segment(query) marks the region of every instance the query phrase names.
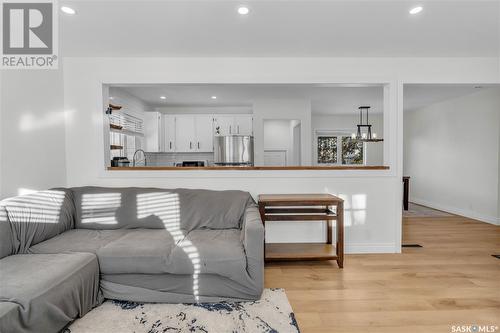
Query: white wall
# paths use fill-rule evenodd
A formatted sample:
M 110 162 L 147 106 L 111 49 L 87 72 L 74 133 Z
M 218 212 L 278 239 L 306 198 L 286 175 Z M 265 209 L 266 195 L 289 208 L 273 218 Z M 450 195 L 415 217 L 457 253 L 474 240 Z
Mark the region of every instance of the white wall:
M 404 130 L 404 174 L 411 177 L 410 185 L 410 201 L 499 225 L 499 174 L 500 88 L 490 88 L 483 91 L 435 104 L 425 108 L 405 113 Z
M 263 129 L 264 137 L 263 141 L 264 145 L 264 150 L 286 150 L 287 154 L 287 162 L 291 157 L 291 151 L 292 139 L 290 127 L 291 127 L 291 120 L 264 120 Z
M 65 144 L 65 115 L 63 103 L 62 69 L 58 70 L 8 70 L 2 71 L 1 80 L 1 90 L 0 155 L 0 179 L 1 189 L 0 198 L 13 196 L 26 190 L 35 190 L 66 185 Z
M 75 146 L 77 150 L 67 150 L 67 179 L 70 186 L 83 185 L 180 187 L 249 190 L 254 196 L 260 193 L 293 192 L 315 192 L 339 194 L 346 199 L 346 219 L 350 218 L 346 228 L 346 252 L 399 252 L 401 239 L 402 117 L 402 82 L 429 83 L 478 82 L 499 82 L 497 58 L 252 58 L 66 58 L 65 63 L 65 105 L 68 110 L 73 110 L 72 117 L 67 118 L 67 146 Z M 102 96 L 102 82 L 107 83 L 355 83 L 386 83 L 386 114 L 384 118 L 384 158 L 391 170 L 365 171 L 181 171 L 140 172 L 136 171 L 105 171 L 102 166 L 102 105 L 99 101 Z M 267 229 L 267 241 L 309 241 L 322 239 L 322 226 L 312 228 L 308 225 L 293 224 L 293 228 L 285 223 Z M 85 166 L 78 162 L 79 156 L 85 159 Z
M 315 140 L 316 131 L 318 130 L 341 131 L 339 132 L 345 131 L 352 134 L 357 129 L 356 126 L 359 122 L 359 115 L 316 115 L 312 114 L 312 140 Z M 366 159 L 366 165 L 384 165 L 383 146 L 383 142 L 378 142 L 376 143 L 365 143 Z M 376 133 L 381 139 L 383 136 L 383 114 L 369 114 L 369 120 L 372 125 L 372 133 Z M 313 142 L 313 146 L 316 147 L 316 142 Z
M 254 115 L 254 161 L 255 165 L 264 165 L 263 155 L 264 153 L 264 120 L 299 120 L 301 124 L 301 164 L 307 166 L 311 166 L 311 134 L 310 130 L 311 126 L 311 101 L 302 99 L 264 99 L 262 100 L 255 100 L 253 105 Z
M 114 87 L 110 86 L 109 89 L 109 96 L 114 98 L 108 102 L 113 104 L 122 106 L 121 112 L 124 112 L 137 118 L 144 119 L 144 112 L 154 110 L 150 107 L 148 105 L 138 98 L 130 94 L 126 91 L 118 87 Z

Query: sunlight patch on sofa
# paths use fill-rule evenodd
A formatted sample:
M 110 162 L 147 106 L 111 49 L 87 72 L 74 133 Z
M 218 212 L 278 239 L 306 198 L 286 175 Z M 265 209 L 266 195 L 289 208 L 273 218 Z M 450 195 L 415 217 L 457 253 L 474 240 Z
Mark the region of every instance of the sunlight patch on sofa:
M 16 197 L 5 200 L 5 206 L 7 214 L 10 220 L 23 223 L 58 223 L 61 209 L 64 200 L 65 194 L 63 191 L 47 190 Z
M 184 252 L 188 257 L 191 262 L 193 269 L 193 293 L 195 301 L 199 302 L 199 275 L 201 271 L 200 260 L 198 249 L 185 237 L 186 235 L 181 228 L 181 217 L 179 196 L 177 193 L 159 192 L 137 194 L 137 217 L 141 219 L 152 215 L 159 218 L 176 243 Z
M 38 191 L 36 190 L 27 188 L 23 188 L 21 187 L 17 189 L 18 196 L 21 196 L 29 194 L 35 193 Z
M 116 215 L 116 211 L 121 205 L 121 193 L 97 193 L 95 194 L 83 194 L 81 206 L 82 212 L 82 217 L 81 219 L 82 223 L 113 224 L 117 224 Z

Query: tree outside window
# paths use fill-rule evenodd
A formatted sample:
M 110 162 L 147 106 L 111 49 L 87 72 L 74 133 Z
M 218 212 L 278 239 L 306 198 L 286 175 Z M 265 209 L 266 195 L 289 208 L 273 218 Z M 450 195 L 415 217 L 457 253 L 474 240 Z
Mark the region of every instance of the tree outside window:
M 364 145 L 361 141 L 348 137 L 344 136 L 342 139 L 342 164 L 351 165 L 359 165 L 363 164 L 364 158 Z
M 322 135 L 317 137 L 317 164 L 331 164 L 354 165 L 364 165 L 364 145 L 361 141 L 354 139 L 346 135 Z
M 327 136 L 319 136 L 318 139 L 318 164 L 337 164 L 338 159 L 337 154 L 337 137 Z

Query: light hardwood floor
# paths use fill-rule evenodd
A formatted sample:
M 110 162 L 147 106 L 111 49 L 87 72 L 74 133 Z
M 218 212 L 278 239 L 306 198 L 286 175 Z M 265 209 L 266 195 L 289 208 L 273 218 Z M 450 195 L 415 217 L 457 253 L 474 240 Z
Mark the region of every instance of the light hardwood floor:
M 448 217 L 404 218 L 403 227 L 403 243 L 420 243 L 424 248 L 405 248 L 401 254 L 346 255 L 344 270 L 339 270 L 334 262 L 267 263 L 265 271 L 265 287 L 285 288 L 302 332 L 368 332 L 373 333 L 452 332 L 452 325 L 495 325 L 500 327 L 500 260 L 490 255 L 500 253 L 500 227 L 457 216 Z

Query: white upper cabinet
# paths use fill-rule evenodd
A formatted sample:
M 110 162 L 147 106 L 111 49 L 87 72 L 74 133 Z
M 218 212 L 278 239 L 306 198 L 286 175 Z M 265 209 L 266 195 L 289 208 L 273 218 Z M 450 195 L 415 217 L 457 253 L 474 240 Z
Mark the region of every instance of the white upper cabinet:
M 215 135 L 234 135 L 238 134 L 243 135 L 253 135 L 253 120 L 252 115 L 215 115 L 214 130 Z M 218 127 L 218 132 L 216 131 Z
M 164 145 L 165 149 L 163 150 L 166 152 L 175 152 L 176 150 L 175 144 L 176 142 L 176 137 L 175 139 L 176 131 L 176 117 L 173 115 L 163 115 L 164 125 L 164 133 L 165 138 Z
M 234 117 L 234 120 L 236 132 L 236 133 L 233 134 L 248 135 L 253 135 L 253 119 L 252 115 L 239 115 Z
M 235 130 L 234 129 L 234 118 L 233 116 L 223 115 L 216 115 L 214 118 L 214 134 L 217 135 L 225 135 L 236 134 L 232 132 Z
M 214 137 L 213 130 L 213 116 L 209 115 L 208 116 L 202 115 L 196 115 L 195 118 L 196 145 L 196 151 L 201 152 L 213 152 L 213 138 Z
M 175 131 L 175 146 L 177 152 L 192 152 L 196 151 L 196 135 L 195 116 L 182 116 L 176 116 L 175 121 L 176 130 Z
M 164 147 L 163 142 L 163 126 L 162 117 L 161 113 L 155 112 L 144 112 L 144 124 L 145 146 L 145 151 L 150 152 L 162 152 Z
M 196 115 L 192 114 L 186 115 L 162 114 L 158 112 L 146 112 L 144 119 L 145 141 L 145 150 L 148 152 L 213 152 L 213 141 L 214 135 L 252 135 L 253 129 L 253 122 L 252 115 Z M 219 126 L 219 134 L 216 133 L 216 126 Z
M 175 125 L 175 150 L 171 151 L 182 152 L 213 152 L 213 117 L 210 115 L 176 115 L 174 123 Z M 170 147 L 169 143 L 167 142 L 168 146 Z

